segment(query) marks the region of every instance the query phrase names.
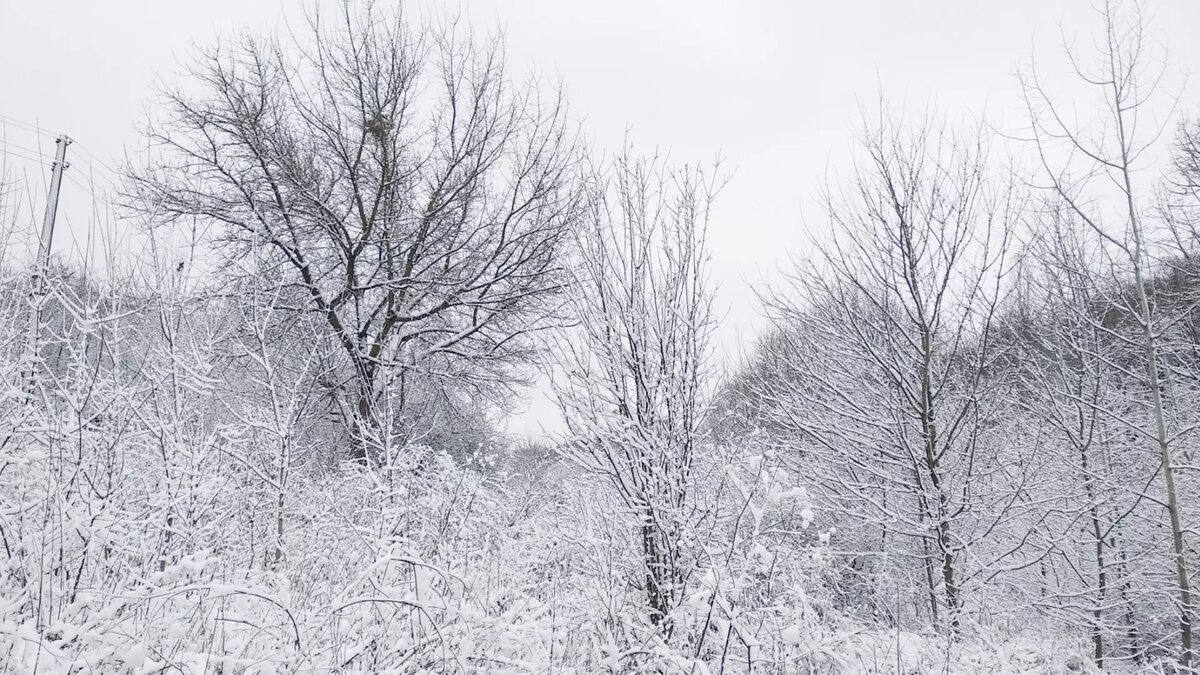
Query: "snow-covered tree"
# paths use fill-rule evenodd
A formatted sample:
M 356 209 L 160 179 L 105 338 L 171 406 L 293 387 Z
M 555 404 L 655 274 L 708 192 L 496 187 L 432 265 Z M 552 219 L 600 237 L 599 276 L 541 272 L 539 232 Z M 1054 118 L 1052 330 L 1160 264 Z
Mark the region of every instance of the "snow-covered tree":
M 561 337 L 557 354 L 562 373 L 556 390 L 569 431 L 567 455 L 584 468 L 605 477 L 638 522 L 638 538 L 645 568 L 644 586 L 652 622 L 670 634 L 670 616 L 686 590 L 695 551 L 689 549 L 694 515 L 689 494 L 693 464 L 704 443 L 707 379 L 711 371 L 709 339 L 714 326 L 705 241 L 708 215 L 716 186 L 704 172 L 691 168 L 672 169 L 660 158 L 643 159 L 627 151 L 606 168 L 596 172 L 589 187 L 585 223 L 580 229 L 574 282 L 569 296 L 576 325 Z

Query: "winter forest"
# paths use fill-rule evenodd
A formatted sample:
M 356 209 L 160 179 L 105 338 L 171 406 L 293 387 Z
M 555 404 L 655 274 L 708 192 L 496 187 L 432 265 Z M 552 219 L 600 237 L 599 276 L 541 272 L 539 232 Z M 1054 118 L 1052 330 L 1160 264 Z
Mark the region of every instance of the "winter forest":
M 112 166 L 114 193 L 92 201 L 94 229 L 83 257 L 66 255 L 44 233 L 50 193 L 12 167 L 39 134 L 54 154 L 57 132 L 0 114 L 0 503 L 0 673 L 563 673 L 1200 673 L 1193 583 L 1200 572 L 1200 407 L 1200 112 L 1185 105 L 1150 5 L 1102 1 L 1059 49 L 1013 65 L 1021 119 L 998 124 L 967 111 L 861 91 L 861 114 L 844 126 L 854 159 L 831 167 L 803 224 L 806 244 L 754 291 L 764 328 L 732 359 L 718 357 L 714 336 L 726 316 L 711 269 L 713 232 L 739 223 L 716 214 L 739 167 L 675 152 L 633 132 L 616 148 L 591 141 L 586 111 L 570 107 L 570 72 L 561 85 L 513 68 L 494 26 L 382 0 L 298 13 L 282 31 L 220 35 L 190 51 L 182 71 L 145 94 L 156 114 L 140 127 L 140 147 Z M 500 420 L 537 387 L 556 405 L 562 427 L 537 435 L 507 433 Z M 1070 86 L 1048 85 L 1044 68 L 1066 69 Z

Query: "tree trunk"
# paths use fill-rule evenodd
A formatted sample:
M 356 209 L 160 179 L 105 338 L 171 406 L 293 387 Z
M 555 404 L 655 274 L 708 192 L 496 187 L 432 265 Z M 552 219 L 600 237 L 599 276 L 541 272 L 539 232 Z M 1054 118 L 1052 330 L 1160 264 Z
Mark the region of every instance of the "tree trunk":
M 1093 659 L 1098 669 L 1104 669 L 1103 609 L 1107 595 L 1107 574 L 1103 530 L 1098 508 L 1093 478 L 1090 472 L 1086 446 L 1081 445 L 1079 449 L 1084 478 L 1085 492 L 1089 501 L 1089 513 L 1094 541 L 1097 570 L 1097 595 L 1092 613 L 1093 617 L 1092 637 L 1093 647 Z
M 923 325 L 921 329 L 922 348 L 921 397 L 919 413 L 926 467 L 937 502 L 936 520 L 937 524 L 937 542 L 942 562 L 943 586 L 947 609 L 949 631 L 952 639 L 958 639 L 960 631 L 960 611 L 961 605 L 960 590 L 957 584 L 949 514 L 949 505 L 945 490 L 938 454 L 938 436 L 935 415 L 935 400 L 931 375 L 933 359 L 933 338 L 931 328 Z
M 1157 362 L 1157 341 L 1154 334 L 1153 315 L 1149 302 L 1143 268 L 1143 240 L 1140 222 L 1134 203 L 1128 156 L 1123 142 L 1122 146 L 1125 189 L 1131 233 L 1133 237 L 1133 269 L 1139 308 L 1147 375 L 1150 392 L 1156 439 L 1165 480 L 1167 509 L 1171 528 L 1173 555 L 1179 599 L 1179 622 L 1181 645 L 1179 664 L 1185 671 L 1191 667 L 1193 657 L 1191 616 L 1193 612 L 1191 592 L 1184 547 L 1183 531 L 1175 481 L 1175 473 L 1165 419 L 1161 380 Z M 1124 140 L 1123 120 L 1118 116 L 1120 131 Z
M 937 594 L 937 586 L 934 567 L 933 554 L 930 548 L 930 539 L 922 535 L 921 540 L 923 564 L 931 613 L 931 622 L 936 627 L 940 626 L 940 615 Z M 918 513 L 918 523 L 923 525 L 926 521 L 927 501 L 923 494 L 918 493 L 919 508 Z M 922 484 L 918 474 L 917 479 L 917 485 Z
M 365 465 L 378 461 L 377 453 L 371 450 L 380 431 L 380 427 L 373 382 L 368 381 L 359 384 L 354 409 L 351 432 L 351 443 L 350 454 L 352 461 Z
M 642 537 L 643 551 L 646 567 L 646 587 L 651 623 L 656 626 L 662 627 L 666 621 L 670 609 L 667 594 L 666 582 L 663 578 L 663 569 L 652 516 L 648 511 L 646 515 L 647 521 L 642 526 Z
M 950 541 L 950 522 L 943 516 L 938 528 L 938 543 L 942 553 L 942 570 L 951 638 L 957 639 L 960 633 L 960 615 L 961 605 L 960 590 L 957 584 L 955 572 L 955 557 Z

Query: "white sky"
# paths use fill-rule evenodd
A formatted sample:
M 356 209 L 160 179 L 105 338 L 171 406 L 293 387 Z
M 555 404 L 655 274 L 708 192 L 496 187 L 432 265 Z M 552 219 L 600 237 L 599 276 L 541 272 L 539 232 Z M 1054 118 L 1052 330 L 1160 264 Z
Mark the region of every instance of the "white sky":
M 747 347 L 760 322 L 750 283 L 766 278 L 792 254 L 802 253 L 806 224 L 820 221 L 814 199 L 828 169 L 845 165 L 859 106 L 872 106 L 880 91 L 919 110 L 932 103 L 949 115 L 985 113 L 1002 128 L 1019 129 L 1022 117 L 1014 72 L 1036 51 L 1040 64 L 1059 64 L 1060 31 L 1087 44 L 1098 22 L 1090 0 L 672 0 L 468 0 L 444 3 L 462 9 L 478 30 L 505 29 L 513 73 L 533 71 L 564 83 L 574 112 L 585 118 L 585 128 L 599 149 L 618 149 L 628 128 L 637 147 L 669 149 L 677 161 L 706 161 L 720 155 L 736 174 L 717 205 L 709 235 L 719 302 L 726 314 L 719 335 L 720 355 L 731 359 Z M 56 0 L 0 0 L 0 115 L 75 138 L 71 174 L 80 180 L 89 174 L 87 150 L 111 167 L 138 142 L 135 124 L 145 117 L 154 77 L 174 73 L 193 45 L 238 28 L 269 30 L 302 5 L 278 0 Z M 1174 71 L 1200 72 L 1200 3 L 1195 0 L 1146 0 L 1155 28 L 1169 45 Z M 85 235 L 91 198 L 71 181 L 62 192 L 65 222 L 56 236 L 55 251 L 67 252 Z M 40 165 L 11 155 L 38 149 L 39 137 L 0 118 L 0 134 L 10 145 L 10 172 L 29 178 L 34 201 L 43 193 Z M 552 405 L 540 399 L 511 425 L 518 432 L 553 423 Z M 1184 113 L 1200 114 L 1200 87 L 1192 87 L 1180 101 Z M 52 154 L 54 142 L 41 138 L 43 152 Z M 29 209 L 40 218 L 40 202 Z

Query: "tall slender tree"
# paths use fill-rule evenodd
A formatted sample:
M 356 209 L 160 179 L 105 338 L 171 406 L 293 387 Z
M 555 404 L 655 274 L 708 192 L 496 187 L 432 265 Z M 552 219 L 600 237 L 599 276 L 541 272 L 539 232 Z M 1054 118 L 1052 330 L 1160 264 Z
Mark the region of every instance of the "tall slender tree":
M 604 476 L 636 519 L 645 572 L 644 585 L 652 622 L 670 635 L 671 613 L 683 596 L 695 551 L 688 551 L 692 512 L 689 494 L 693 461 L 704 440 L 707 378 L 711 368 L 709 339 L 714 326 L 705 239 L 710 204 L 717 190 L 710 176 L 696 169 L 671 169 L 660 159 L 640 159 L 627 150 L 609 169 L 596 172 L 588 192 L 587 225 L 580 230 L 577 278 L 569 298 L 578 325 L 560 340 L 561 369 L 556 394 L 569 430 L 567 455 L 588 470 Z
M 786 364 L 790 376 L 763 379 L 757 395 L 805 454 L 817 459 L 830 508 L 860 512 L 878 527 L 883 549 L 919 559 L 933 617 L 955 635 L 960 632 L 971 526 L 984 486 L 1005 468 L 976 452 L 998 409 L 984 377 L 997 358 L 990 332 L 1003 292 L 1008 236 L 1017 212 L 1010 186 L 989 174 L 983 137 L 957 134 L 932 120 L 910 127 L 883 116 L 862 135 L 863 158 L 845 191 L 827 198 L 827 214 L 833 230 L 814 261 L 798 265 L 786 284 L 765 294 L 765 301 L 780 330 L 775 361 Z
M 1194 609 L 1185 543 L 1185 529 L 1178 488 L 1175 446 L 1182 440 L 1177 430 L 1171 430 L 1160 360 L 1161 342 L 1165 324 L 1150 289 L 1154 280 L 1152 241 L 1147 222 L 1149 211 L 1143 204 L 1145 188 L 1138 185 L 1138 173 L 1149 150 L 1160 135 L 1152 123 L 1153 106 L 1164 71 L 1164 61 L 1146 30 L 1139 5 L 1122 6 L 1106 0 L 1100 9 L 1103 25 L 1090 66 L 1072 50 L 1067 51 L 1075 76 L 1095 95 L 1103 124 L 1078 127 L 1060 102 L 1046 89 L 1035 70 L 1022 78 L 1035 149 L 1042 168 L 1043 187 L 1061 201 L 1074 218 L 1103 241 L 1115 273 L 1129 276 L 1131 291 L 1111 298 L 1117 309 L 1136 323 L 1149 416 L 1149 438 L 1159 458 L 1163 480 L 1163 505 L 1170 532 L 1169 551 L 1174 574 L 1180 641 L 1178 660 L 1183 669 L 1193 664 L 1192 623 Z

